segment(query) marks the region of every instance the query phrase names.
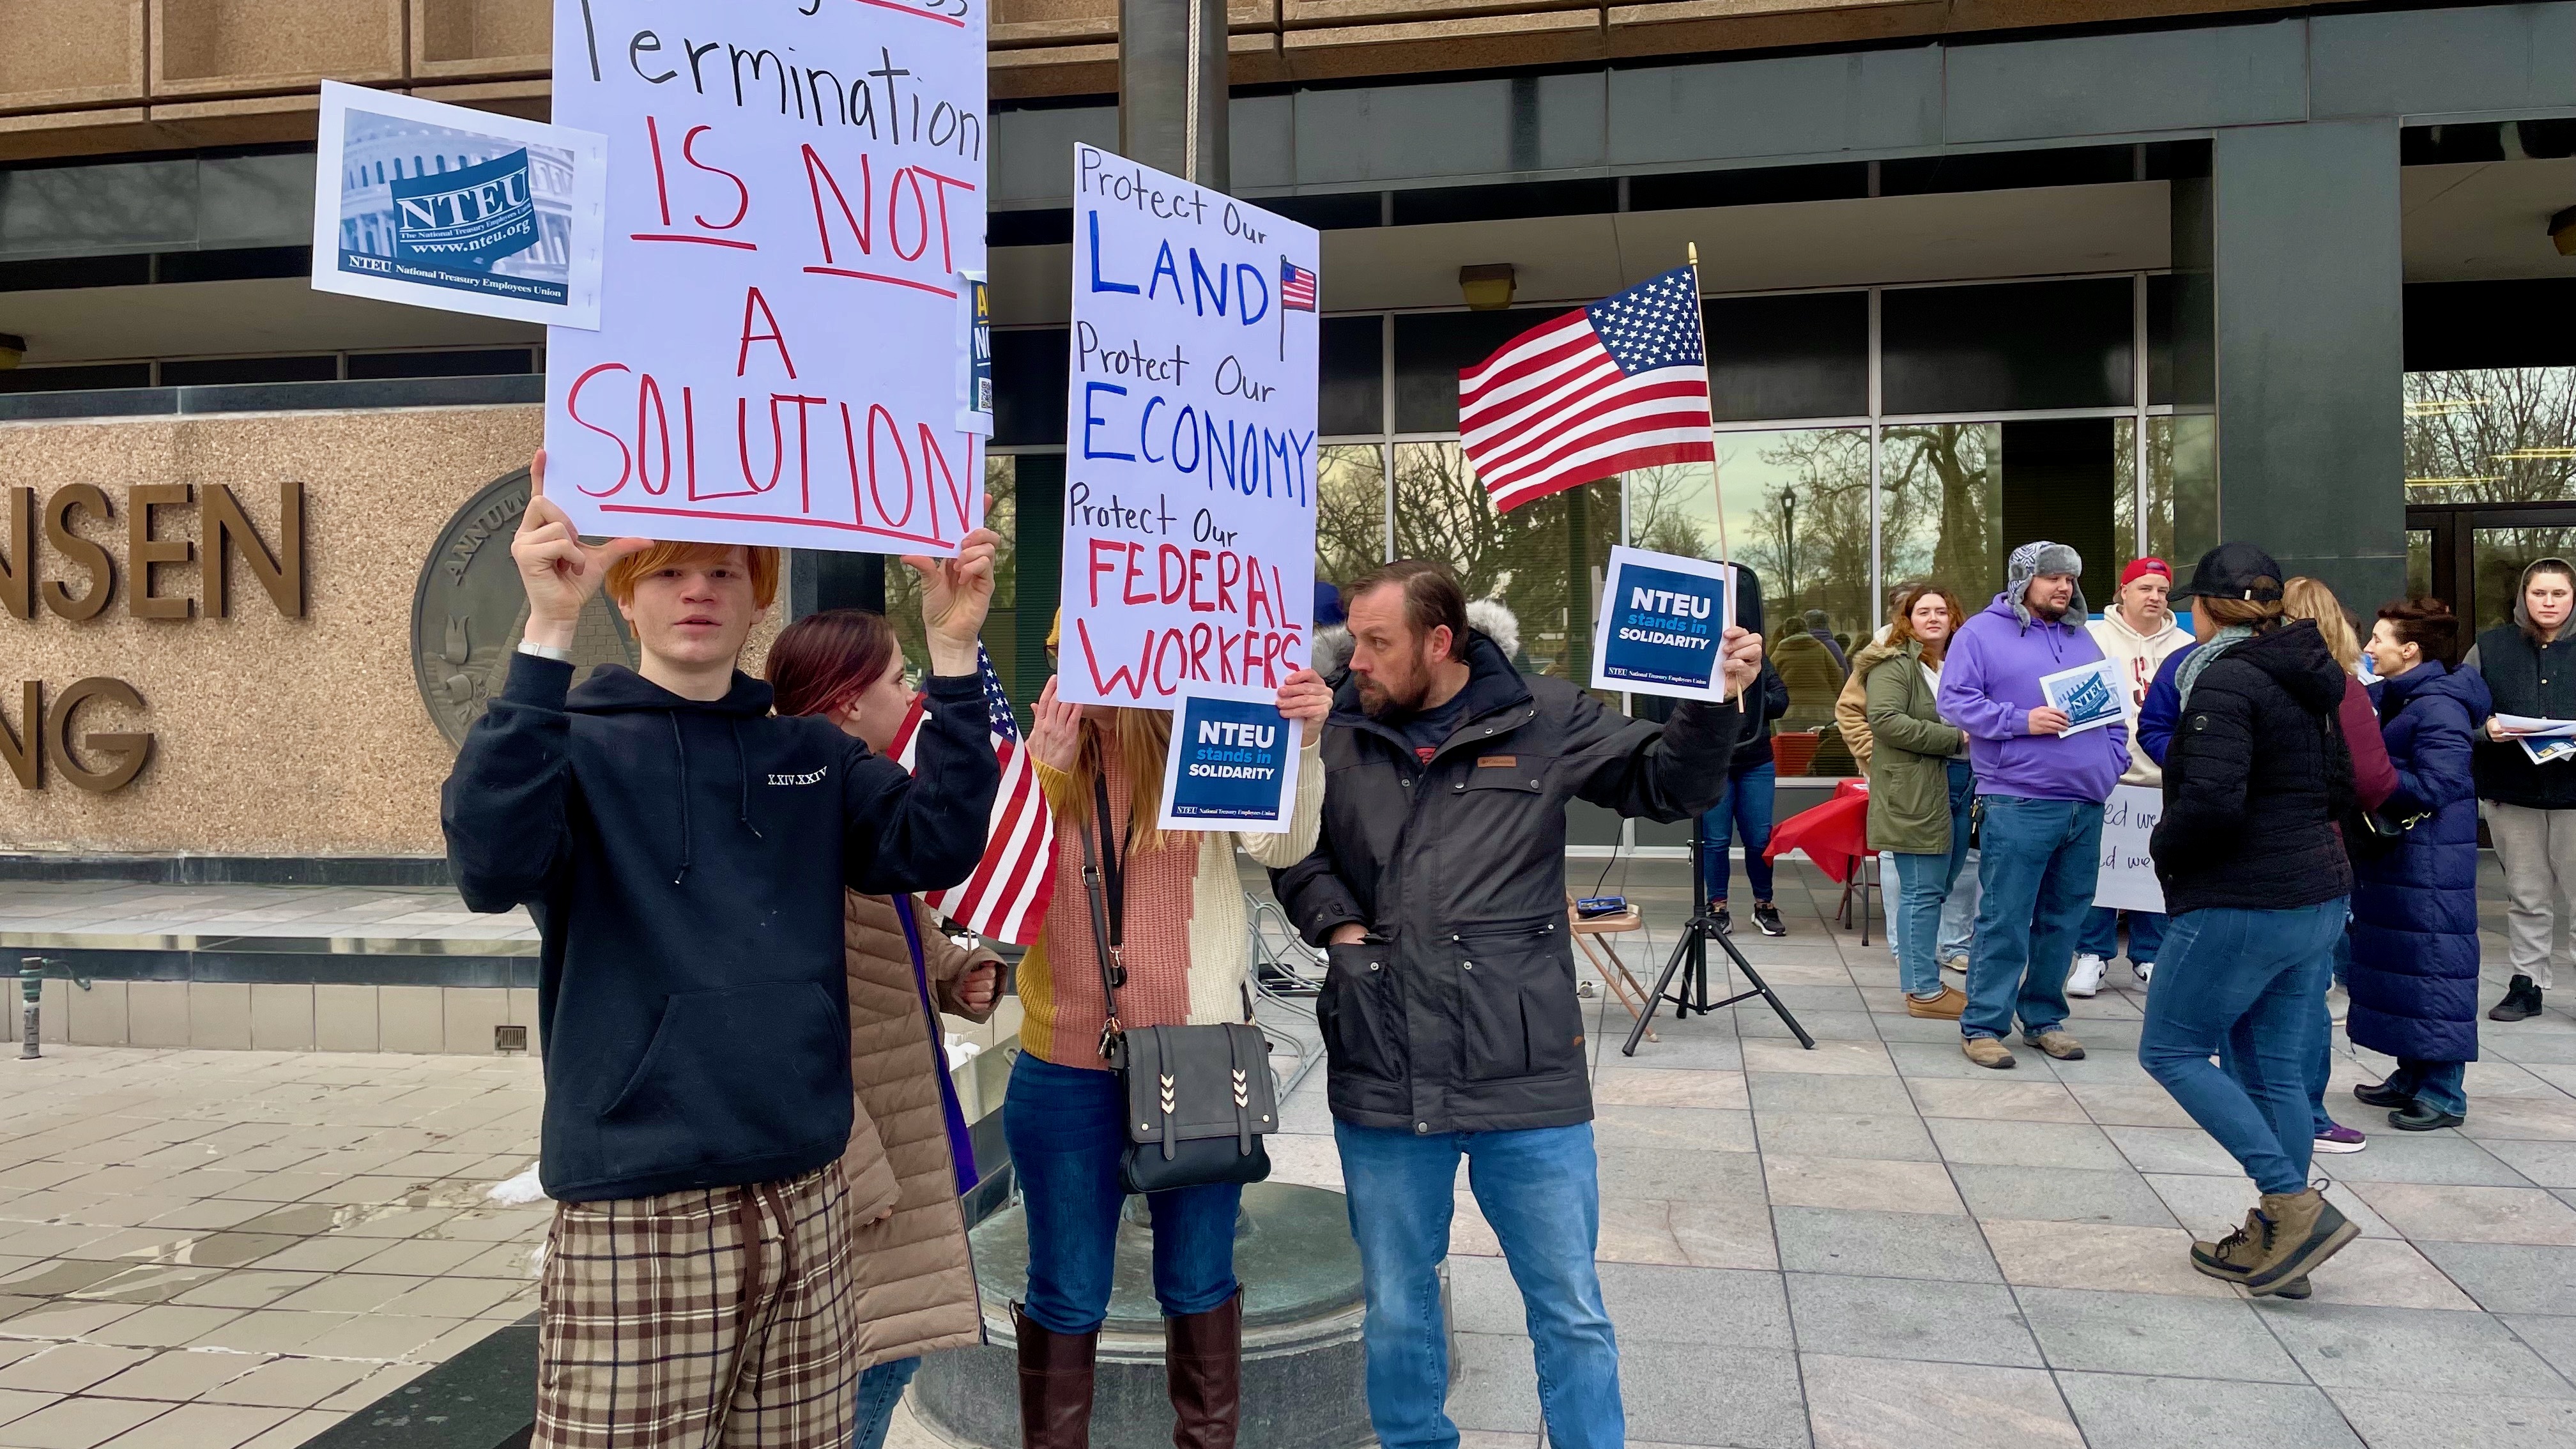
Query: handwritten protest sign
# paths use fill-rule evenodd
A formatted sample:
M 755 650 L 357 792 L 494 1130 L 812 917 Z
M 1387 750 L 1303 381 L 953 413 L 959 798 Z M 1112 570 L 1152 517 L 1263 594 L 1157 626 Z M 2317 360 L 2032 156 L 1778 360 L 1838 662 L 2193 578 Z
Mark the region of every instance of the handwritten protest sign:
M 1317 417 L 1317 234 L 1310 228 L 1085 144 L 1077 147 L 1059 696 L 1070 702 L 1170 708 L 1186 683 L 1275 687 L 1306 660 L 1311 631 Z
M 1723 632 L 1733 615 L 1733 572 L 1729 565 L 1614 545 L 1593 632 L 1594 688 L 1703 700 L 1719 700 L 1725 690 L 1721 670 Z
M 1284 717 L 1276 707 L 1274 690 L 1196 683 L 1184 685 L 1175 698 L 1173 730 L 1167 756 L 1158 829 L 1230 831 L 1281 834 L 1289 829 L 1299 763 L 1299 724 Z
M 2150 834 L 2161 812 L 2161 791 L 2152 787 L 2117 785 L 2106 805 L 2101 839 L 2102 853 L 2094 899 L 2096 907 L 2163 913 L 2166 905 L 2149 852 Z
M 980 442 L 960 416 L 974 372 L 958 356 L 972 330 L 973 280 L 983 274 L 986 156 L 984 0 L 838 0 L 828 5 L 740 5 L 711 0 L 555 0 L 554 118 L 607 136 L 611 153 L 600 330 L 549 333 L 546 433 L 559 500 L 584 532 L 865 551 L 948 554 L 981 516 Z
M 321 91 L 311 283 L 319 290 L 520 321 L 587 329 L 598 327 L 607 142 L 604 136 L 325 80 Z

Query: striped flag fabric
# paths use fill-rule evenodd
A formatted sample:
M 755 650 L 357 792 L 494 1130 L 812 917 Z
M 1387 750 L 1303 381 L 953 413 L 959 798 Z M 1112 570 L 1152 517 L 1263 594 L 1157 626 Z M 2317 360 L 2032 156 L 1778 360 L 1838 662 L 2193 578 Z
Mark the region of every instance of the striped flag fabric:
M 1053 891 L 1055 828 L 1008 700 L 988 655 L 979 644 L 979 668 L 987 703 L 990 735 L 1000 768 L 1000 783 L 989 822 L 986 848 L 973 874 L 962 885 L 924 894 L 925 902 L 952 921 L 987 938 L 1022 945 L 1036 941 Z M 890 747 L 890 754 L 908 771 L 914 768 L 918 731 L 925 703 L 918 695 Z
M 1685 266 L 1527 331 L 1475 366 L 1459 373 L 1462 447 L 1499 512 L 1621 472 L 1663 464 L 1714 460 L 1708 385 L 1694 271 Z
M 1297 266 L 1286 257 L 1281 256 L 1280 305 L 1283 310 L 1315 311 L 1317 306 L 1318 289 L 1317 276 L 1313 271 Z

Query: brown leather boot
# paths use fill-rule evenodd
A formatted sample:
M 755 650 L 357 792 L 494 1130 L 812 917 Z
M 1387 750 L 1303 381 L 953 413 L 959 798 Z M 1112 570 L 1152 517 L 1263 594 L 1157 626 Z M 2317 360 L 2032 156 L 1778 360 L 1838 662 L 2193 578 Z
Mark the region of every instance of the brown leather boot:
M 1098 1329 L 1082 1334 L 1059 1334 L 1038 1325 L 1016 1304 L 1012 1305 L 1016 1332 L 1023 1449 L 1088 1449 Z
M 1176 1415 L 1174 1438 L 1176 1449 L 1234 1449 L 1239 1424 L 1243 1293 L 1239 1292 L 1221 1307 L 1193 1315 L 1165 1318 L 1168 1393 Z

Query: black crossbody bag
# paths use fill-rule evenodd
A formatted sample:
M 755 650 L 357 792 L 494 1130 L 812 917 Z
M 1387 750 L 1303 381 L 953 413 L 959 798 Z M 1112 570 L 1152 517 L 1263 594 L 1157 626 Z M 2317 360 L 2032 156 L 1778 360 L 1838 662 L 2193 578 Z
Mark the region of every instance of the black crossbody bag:
M 1254 1023 L 1160 1026 L 1128 1032 L 1120 1022 L 1117 993 L 1126 976 L 1122 958 L 1124 906 L 1123 858 L 1113 834 L 1105 774 L 1094 776 L 1094 829 L 1082 832 L 1084 882 L 1108 1011 L 1098 1050 L 1118 1076 L 1126 1111 L 1122 1185 L 1130 1193 L 1149 1193 L 1205 1184 L 1260 1182 L 1272 1169 L 1261 1137 L 1276 1129 L 1278 1115 L 1266 1039 Z

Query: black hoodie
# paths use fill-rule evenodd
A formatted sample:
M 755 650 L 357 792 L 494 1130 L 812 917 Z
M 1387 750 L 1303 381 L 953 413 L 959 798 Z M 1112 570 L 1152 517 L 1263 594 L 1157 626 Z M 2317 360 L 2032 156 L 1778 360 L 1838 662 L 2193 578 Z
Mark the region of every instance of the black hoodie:
M 2351 894 L 2353 875 L 2336 824 L 2353 801 L 2353 769 L 2337 716 L 2347 680 L 2313 622 L 2303 620 L 2235 644 L 2201 671 L 2183 707 L 2164 763 L 2163 812 L 2150 842 L 2170 915 L 2207 907 L 2279 910 L 2313 905 Z
M 722 700 L 691 702 L 614 665 L 600 668 L 567 699 L 572 666 L 519 653 L 502 694 L 470 732 L 443 791 L 443 820 L 454 876 L 469 908 L 490 913 L 527 903 L 543 935 L 539 1003 L 546 1089 L 541 1158 L 544 1189 L 557 1200 L 589 1201 L 776 1180 L 817 1169 L 843 1153 L 853 1122 L 843 944 L 843 886 L 874 894 L 942 888 L 966 879 L 980 858 L 998 773 L 977 678 L 930 678 L 913 777 L 819 717 L 772 717 L 770 686 L 738 672 Z

